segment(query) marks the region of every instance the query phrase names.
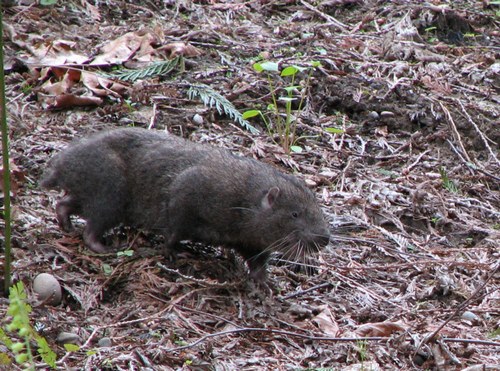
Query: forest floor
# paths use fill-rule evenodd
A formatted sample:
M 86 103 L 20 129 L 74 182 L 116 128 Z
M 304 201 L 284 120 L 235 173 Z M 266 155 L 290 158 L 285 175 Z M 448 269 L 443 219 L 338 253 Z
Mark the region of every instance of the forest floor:
M 4 46 L 11 161 L 13 217 L 13 280 L 24 282 L 32 308 L 31 321 L 57 355 L 57 369 L 83 370 L 292 370 L 483 370 L 500 369 L 500 161 L 498 155 L 500 139 L 500 41 L 498 1 L 433 1 L 429 2 L 352 0 L 318 1 L 237 1 L 71 0 L 44 7 L 32 1 L 3 2 Z M 264 161 L 304 180 L 316 194 L 331 226 L 331 243 L 312 261 L 316 271 L 307 275 L 275 259 L 269 264 L 269 290 L 254 291 L 246 279 L 245 264 L 230 251 L 198 244 L 186 246 L 189 253 L 171 261 L 157 254 L 141 258 L 140 250 L 159 247 L 161 240 L 150 233 L 119 227 L 107 239 L 122 251 L 96 257 L 82 245 L 80 220 L 75 234 L 65 234 L 57 227 L 54 206 L 59 194 L 39 189 L 38 182 L 49 158 L 74 139 L 95 131 L 126 126 L 158 129 Z M 63 287 L 62 304 L 36 303 L 31 281 L 42 271 L 54 275 Z M 288 117 L 296 132 L 290 143 L 278 127 Z M 268 120 L 268 129 L 259 115 L 244 121 L 238 114 L 259 109 Z M 6 298 L 0 307 L 3 329 L 8 322 Z M 18 369 L 2 356 L 6 369 Z M 67 350 L 64 342 L 76 343 L 79 347 Z M 46 368 L 40 358 L 35 358 L 39 368 Z M 274 96 L 279 112 L 272 111 Z M 1 352 L 13 357 L 0 343 Z

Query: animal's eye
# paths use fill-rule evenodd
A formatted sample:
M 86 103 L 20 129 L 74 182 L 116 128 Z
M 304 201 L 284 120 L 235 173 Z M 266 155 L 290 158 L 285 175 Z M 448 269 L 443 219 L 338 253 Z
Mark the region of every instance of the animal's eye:
M 294 218 L 298 218 L 298 212 L 294 211 L 293 213 L 292 211 L 292 217 Z

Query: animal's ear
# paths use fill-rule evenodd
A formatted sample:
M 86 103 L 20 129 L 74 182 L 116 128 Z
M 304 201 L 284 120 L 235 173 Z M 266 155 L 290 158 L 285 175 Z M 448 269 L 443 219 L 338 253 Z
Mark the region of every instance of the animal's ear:
M 268 209 L 272 208 L 273 205 L 279 195 L 280 191 L 281 190 L 277 187 L 273 187 L 269 189 L 269 190 L 266 194 L 261 201 L 261 204 L 264 209 Z

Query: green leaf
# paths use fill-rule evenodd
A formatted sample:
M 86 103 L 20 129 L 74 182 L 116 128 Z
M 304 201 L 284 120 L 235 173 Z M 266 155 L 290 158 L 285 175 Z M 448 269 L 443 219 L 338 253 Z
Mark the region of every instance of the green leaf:
M 278 63 L 274 62 L 264 61 L 266 62 L 262 62 L 256 63 L 253 65 L 254 70 L 256 70 L 258 72 L 266 71 L 269 72 L 279 72 L 279 67 Z
M 280 97 L 279 100 L 282 101 L 287 102 L 291 102 L 295 100 L 296 100 L 296 98 L 288 97 Z
M 87 357 L 88 356 L 96 355 L 97 353 L 97 351 L 92 349 L 90 351 L 89 349 L 86 353 Z
M 266 107 L 268 111 L 274 111 L 276 110 L 276 106 L 273 104 L 268 104 L 268 106 Z
M 293 65 L 293 67 L 297 69 L 300 73 L 301 72 L 305 71 L 310 68 L 308 67 L 304 67 L 296 65 Z
M 295 153 L 301 153 L 303 152 L 303 148 L 299 146 L 293 145 L 291 147 L 290 145 L 290 150 Z
M 295 75 L 299 70 L 297 67 L 293 66 L 289 66 L 284 69 L 283 70 L 280 75 L 283 77 Z
M 40 0 L 40 5 L 45 6 L 49 6 L 57 4 L 57 0 Z
M 35 338 L 36 341 L 38 346 L 38 352 L 41 356 L 45 363 L 46 363 L 53 368 L 56 368 L 56 363 L 57 355 L 53 352 L 45 338 L 37 334 Z
M 2 328 L 0 328 L 0 343 L 2 343 L 8 347 L 10 348 L 12 344 L 12 340 L 7 336 Z
M 21 352 L 24 348 L 24 343 L 20 342 L 18 342 L 11 345 L 11 350 L 16 353 L 17 353 Z
M 242 117 L 244 119 L 246 119 L 261 115 L 261 111 L 259 110 L 250 110 L 243 112 Z
M 104 274 L 108 276 L 112 274 L 113 270 L 113 269 L 109 264 L 105 264 L 105 262 L 102 266 L 102 267 Z
M 297 90 L 301 88 L 301 86 L 299 85 L 295 85 L 293 86 L 289 86 L 284 88 L 285 91 L 289 94 L 293 92 L 295 90 Z
M 134 255 L 134 251 L 129 249 L 127 250 L 117 252 L 117 257 L 125 256 L 130 257 Z
M 17 364 L 21 365 L 27 361 L 28 359 L 28 354 L 24 353 L 16 355 L 15 359 Z
M 64 344 L 64 347 L 67 352 L 76 352 L 80 350 L 80 346 L 73 344 Z
M 19 336 L 24 337 L 29 335 L 30 334 L 30 330 L 31 329 L 24 327 L 20 329 L 19 330 Z
M 320 67 L 322 66 L 321 62 L 317 61 L 311 61 L 311 66 L 314 68 Z M 326 55 L 326 50 L 325 53 Z
M 325 131 L 329 133 L 336 134 L 344 134 L 344 130 L 338 128 L 332 127 L 328 127 L 330 128 L 325 128 Z

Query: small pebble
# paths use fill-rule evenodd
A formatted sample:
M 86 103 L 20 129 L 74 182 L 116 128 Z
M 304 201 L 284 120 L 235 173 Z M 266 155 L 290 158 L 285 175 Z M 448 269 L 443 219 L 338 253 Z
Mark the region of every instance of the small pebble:
M 192 119 L 194 123 L 199 124 L 197 125 L 202 125 L 204 120 L 202 116 L 198 114 L 195 114 Z
M 108 337 L 102 337 L 98 342 L 98 347 L 110 347 L 112 346 L 112 342 L 110 338 Z
M 395 115 L 396 114 L 390 111 L 382 111 L 380 114 L 381 117 L 394 117 Z
M 47 304 L 55 306 L 61 303 L 62 297 L 62 290 L 60 285 L 57 279 L 52 275 L 48 273 L 41 273 L 34 279 L 32 288 L 34 292 L 38 295 L 38 299 Z
M 479 317 L 473 313 L 469 311 L 465 311 L 462 315 L 462 319 L 472 322 L 476 322 L 479 321 Z
M 376 111 L 372 111 L 368 113 L 368 118 L 372 120 L 376 120 L 379 119 L 380 116 L 379 115 Z

